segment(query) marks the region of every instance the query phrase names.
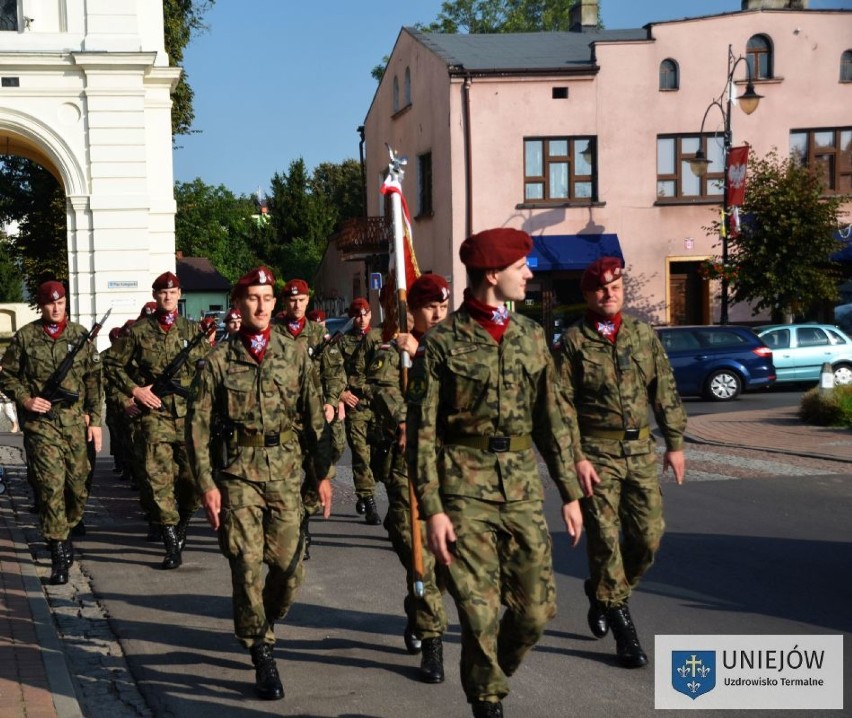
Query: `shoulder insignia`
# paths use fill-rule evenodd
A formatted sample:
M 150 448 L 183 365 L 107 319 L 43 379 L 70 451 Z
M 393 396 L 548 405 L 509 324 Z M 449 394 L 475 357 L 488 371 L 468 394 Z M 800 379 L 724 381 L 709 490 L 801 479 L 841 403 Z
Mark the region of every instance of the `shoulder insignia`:
M 418 402 L 422 400 L 426 393 L 426 382 L 424 378 L 420 376 L 415 376 L 410 379 L 407 392 L 407 398 L 409 401 Z

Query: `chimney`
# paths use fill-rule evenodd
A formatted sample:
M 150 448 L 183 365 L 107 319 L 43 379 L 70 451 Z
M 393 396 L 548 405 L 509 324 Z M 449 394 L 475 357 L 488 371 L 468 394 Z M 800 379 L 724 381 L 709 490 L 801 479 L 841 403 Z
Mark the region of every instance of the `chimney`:
M 804 10 L 808 9 L 808 0 L 742 0 L 741 11 L 751 10 L 772 9 Z
M 569 11 L 569 30 L 572 32 L 586 32 L 598 29 L 598 4 L 597 0 L 577 0 L 571 7 Z

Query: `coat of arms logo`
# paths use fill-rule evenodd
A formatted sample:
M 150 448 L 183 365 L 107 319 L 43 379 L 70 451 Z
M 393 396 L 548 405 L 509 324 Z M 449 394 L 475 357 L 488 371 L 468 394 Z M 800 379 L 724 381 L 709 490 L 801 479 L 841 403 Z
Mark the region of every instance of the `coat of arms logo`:
M 716 682 L 716 651 L 672 651 L 672 685 L 675 690 L 686 695 L 694 700 L 715 688 Z

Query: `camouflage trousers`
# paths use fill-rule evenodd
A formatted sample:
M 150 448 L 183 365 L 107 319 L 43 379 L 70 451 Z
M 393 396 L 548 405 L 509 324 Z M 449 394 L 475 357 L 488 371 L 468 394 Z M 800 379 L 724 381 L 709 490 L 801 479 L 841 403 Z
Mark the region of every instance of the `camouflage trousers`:
M 43 418 L 27 424 L 37 424 L 35 432 L 25 426 L 24 443 L 28 467 L 28 474 L 37 490 L 41 532 L 45 540 L 66 540 L 71 529 L 82 519 L 88 495 L 90 463 L 87 445 L 85 423 L 81 415 L 80 423 L 72 426 L 62 426 Z
M 140 505 L 146 518 L 150 522 L 158 522 L 158 511 L 154 500 L 151 486 L 146 477 L 146 444 L 141 425 L 141 419 L 135 417 L 128 422 L 131 437 L 130 442 L 131 472 L 139 488 L 139 495 Z
M 287 481 L 253 482 L 221 475 L 216 482 L 222 494 L 221 525 L 219 531 L 219 542 L 222 553 L 229 561 L 232 580 L 233 616 L 236 637 L 246 649 L 258 643 L 276 643 L 271 623 L 285 617 L 304 578 L 303 555 L 303 538 L 300 531 L 302 507 L 299 495 L 286 488 Z M 263 572 L 264 563 L 269 567 L 264 580 Z
M 448 588 L 457 606 L 461 626 L 462 642 L 460 669 L 462 685 L 468 700 L 500 699 L 509 693 L 507 678 L 515 672 L 525 655 L 539 640 L 547 622 L 556 615 L 556 594 L 552 563 L 551 540 L 541 501 L 495 503 L 462 496 L 444 496 L 443 501 L 445 510 L 453 524 L 457 539 L 449 574 Z M 506 607 L 501 619 L 501 603 Z
M 584 452 L 595 468 L 601 481 L 595 488 L 593 496 L 581 499 L 591 580 L 598 601 L 607 609 L 625 603 L 642 576 L 652 564 L 664 532 L 662 495 L 658 477 L 658 461 L 655 451 L 631 456 L 615 456 L 593 451 L 584 442 Z
M 351 419 L 348 415 L 345 421 L 346 437 L 352 453 L 352 465 L 353 479 L 356 495 L 360 498 L 372 496 L 375 489 L 375 480 L 370 467 L 370 448 L 367 436 L 371 415 L 366 411 L 364 416 L 356 413 Z
M 152 503 L 149 520 L 166 526 L 178 524 L 180 518 L 191 516 L 200 505 L 200 500 L 190 474 L 184 434 L 184 417 L 172 418 L 152 415 L 143 416 L 141 426 L 141 440 L 144 444 L 145 478 L 147 497 Z
M 390 470 L 379 474 L 385 486 L 389 502 L 388 511 L 384 520 L 384 525 L 396 553 L 406 572 L 406 585 L 410 591 L 405 601 L 406 616 L 413 621 L 415 633 L 421 639 L 442 636 L 447 627 L 447 618 L 442 595 L 446 582 L 445 568 L 436 565 L 434 557 L 427 549 L 425 522 L 419 521 L 422 541 L 424 597 L 420 598 L 413 594 L 413 574 L 411 570 L 412 544 L 409 486 L 405 456 L 392 451 L 386 464 Z
M 302 467 L 304 475 L 301 491 L 303 505 L 306 512 L 310 517 L 322 513 L 322 508 L 317 491 L 318 478 L 314 469 L 313 458 L 309 455 L 300 434 L 300 441 L 303 457 Z M 345 435 L 342 423 L 336 419 L 330 424 L 326 424 L 327 429 L 330 433 L 331 449 L 331 463 L 328 478 L 333 479 L 336 475 L 335 465 L 340 459 L 345 449 Z

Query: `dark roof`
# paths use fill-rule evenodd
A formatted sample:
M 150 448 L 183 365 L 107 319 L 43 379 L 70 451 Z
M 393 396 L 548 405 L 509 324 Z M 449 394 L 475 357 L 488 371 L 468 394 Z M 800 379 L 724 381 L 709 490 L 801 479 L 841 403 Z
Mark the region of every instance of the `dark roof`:
M 209 259 L 201 257 L 184 257 L 176 260 L 176 272 L 183 291 L 211 291 L 216 292 L 220 291 L 227 292 L 232 288 L 230 282 L 215 269 Z
M 416 39 L 445 61 L 450 69 L 461 68 L 467 71 L 482 72 L 577 69 L 595 66 L 591 43 L 603 41 L 640 41 L 649 39 L 648 31 L 642 28 L 636 29 L 571 32 L 547 32 L 491 34 L 455 34 L 425 33 L 409 26 L 406 30 Z

